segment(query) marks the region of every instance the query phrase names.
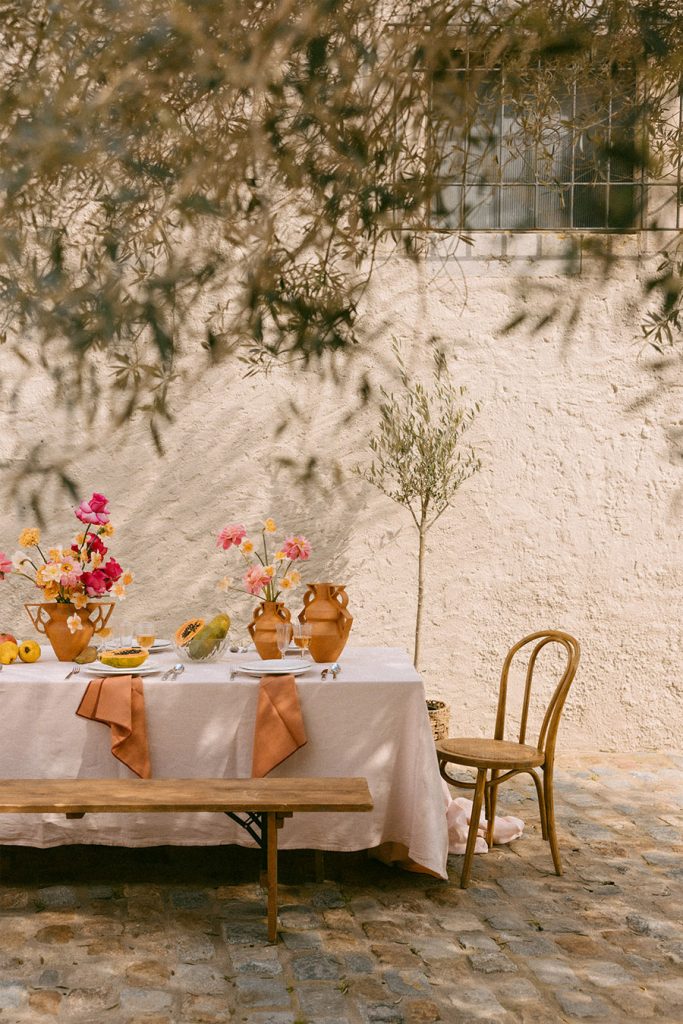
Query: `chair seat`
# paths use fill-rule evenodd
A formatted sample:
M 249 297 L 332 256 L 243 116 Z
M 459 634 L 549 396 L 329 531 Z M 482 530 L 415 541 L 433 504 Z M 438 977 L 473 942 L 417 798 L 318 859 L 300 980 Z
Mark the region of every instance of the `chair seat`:
M 466 737 L 449 737 L 436 743 L 439 760 L 478 768 L 511 769 L 531 768 L 541 766 L 545 759 L 544 753 L 533 746 L 506 741 Z

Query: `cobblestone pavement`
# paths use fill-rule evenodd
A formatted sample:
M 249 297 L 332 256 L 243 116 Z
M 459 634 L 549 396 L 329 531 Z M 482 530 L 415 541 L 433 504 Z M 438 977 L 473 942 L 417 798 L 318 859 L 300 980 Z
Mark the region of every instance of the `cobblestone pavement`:
M 257 871 L 256 853 L 238 849 L 134 851 L 88 848 L 42 851 L 5 849 L 0 857 L 0 1022 L 69 1021 L 95 1024 L 248 1022 L 252 1024 L 415 1024 L 434 1021 L 553 1024 L 567 1020 L 683 1022 L 683 756 L 600 756 L 565 759 L 558 785 L 558 822 L 566 875 L 554 876 L 548 846 L 541 841 L 530 780 L 509 783 L 500 810 L 519 814 L 529 823 L 523 840 L 475 859 L 471 889 L 457 888 L 461 857 L 450 858 L 450 882 L 394 871 L 356 854 L 326 856 L 330 882 L 312 884 L 312 855 L 306 851 L 281 855 L 281 943 L 275 948 L 265 941 L 263 893 L 252 881 Z

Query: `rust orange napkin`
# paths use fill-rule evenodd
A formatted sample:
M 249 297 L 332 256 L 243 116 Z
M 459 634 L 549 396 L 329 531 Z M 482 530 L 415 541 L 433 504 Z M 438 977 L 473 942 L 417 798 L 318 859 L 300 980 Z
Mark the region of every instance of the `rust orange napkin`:
M 252 777 L 264 777 L 275 767 L 301 747 L 306 744 L 307 740 L 294 675 L 289 674 L 277 676 L 263 676 L 260 682 L 254 737 L 252 764 Z
M 75 714 L 108 725 L 111 730 L 111 749 L 114 756 L 141 778 L 151 778 L 151 768 L 148 747 L 145 713 L 143 683 L 139 677 L 126 675 L 117 677 L 97 678 L 90 681 Z

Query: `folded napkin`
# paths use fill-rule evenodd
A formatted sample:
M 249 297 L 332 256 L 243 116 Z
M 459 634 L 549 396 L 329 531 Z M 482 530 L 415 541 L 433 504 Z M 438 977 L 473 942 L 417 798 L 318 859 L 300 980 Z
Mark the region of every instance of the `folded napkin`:
M 294 675 L 262 676 L 260 683 L 254 737 L 252 764 L 252 777 L 263 777 L 307 742 Z
M 139 677 L 126 675 L 114 677 L 98 678 L 90 681 L 75 713 L 81 717 L 109 725 L 111 730 L 111 749 L 114 756 L 141 778 L 151 778 L 151 771 L 146 726 L 143 684 Z
M 466 845 L 473 805 L 472 801 L 465 798 L 452 798 L 446 782 L 442 780 L 442 785 L 449 837 L 449 854 L 465 854 Z M 492 841 L 495 845 L 509 843 L 522 836 L 524 826 L 523 821 L 515 816 L 505 816 L 495 815 Z M 482 809 L 478 826 L 475 853 L 484 854 L 488 852 L 486 837 L 487 822 Z

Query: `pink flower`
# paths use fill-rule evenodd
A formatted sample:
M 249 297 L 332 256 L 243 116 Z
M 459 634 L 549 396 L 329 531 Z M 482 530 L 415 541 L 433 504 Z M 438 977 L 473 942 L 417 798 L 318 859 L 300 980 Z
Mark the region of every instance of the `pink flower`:
M 102 596 L 110 589 L 112 582 L 103 571 L 98 569 L 92 572 L 83 572 L 81 580 L 89 597 L 94 597 Z
M 12 571 L 13 567 L 13 563 L 4 552 L 0 552 L 0 580 L 4 579 L 6 575 Z
M 311 552 L 311 547 L 309 542 L 304 536 L 293 536 L 285 540 L 282 549 L 287 559 L 292 561 L 301 560 L 308 560 Z
M 217 546 L 227 550 L 232 546 L 240 546 L 247 532 L 244 526 L 235 524 L 224 527 L 220 532 L 217 539 Z
M 65 566 L 61 567 L 66 570 L 62 574 L 59 581 L 62 587 L 71 588 L 75 588 L 81 580 L 81 574 L 79 569 L 75 565 L 68 568 L 67 570 Z
M 76 516 L 81 522 L 99 525 L 103 525 L 109 522 L 109 513 L 107 508 L 108 500 L 104 495 L 94 492 L 89 501 L 82 500 L 78 508 L 74 510 Z
M 118 581 L 123 572 L 122 568 L 118 562 L 113 558 L 111 558 L 102 566 L 102 570 L 112 583 Z
M 270 577 L 264 573 L 263 566 L 257 565 L 248 569 L 244 577 L 244 583 L 248 592 L 253 595 L 258 595 L 263 588 L 268 585 L 271 581 Z

